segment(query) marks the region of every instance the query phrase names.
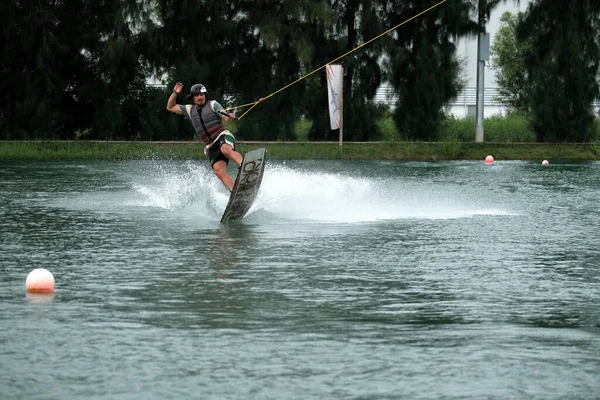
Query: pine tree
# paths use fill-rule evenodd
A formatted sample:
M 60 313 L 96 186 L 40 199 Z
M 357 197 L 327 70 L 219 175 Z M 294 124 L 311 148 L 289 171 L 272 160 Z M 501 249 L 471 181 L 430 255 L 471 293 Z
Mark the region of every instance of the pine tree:
M 110 0 L 100 2 L 91 0 L 71 0 L 67 2 L 26 2 L 6 0 L 1 14 L 3 49 L 0 59 L 2 76 L 0 80 L 0 131 L 5 139 L 20 139 L 49 138 L 59 139 L 72 138 L 76 130 L 92 131 L 99 137 L 130 137 L 138 129 L 132 101 L 144 85 L 145 71 L 141 66 L 142 58 L 138 48 L 138 34 L 134 32 L 135 22 L 146 20 L 141 13 L 148 8 L 147 2 Z
M 372 42 L 367 46 L 358 48 L 364 43 L 385 31 L 383 9 L 379 1 L 345 0 L 347 1 L 330 1 L 329 6 L 335 13 L 336 18 L 332 23 L 323 27 L 323 38 L 319 41 L 323 50 L 314 64 L 323 65 L 349 52 L 345 57 L 336 62 L 344 64 L 344 92 L 343 96 L 344 140 L 352 141 L 375 140 L 381 136 L 376 122 L 381 116 L 384 110 L 371 102 L 384 77 L 380 61 L 385 44 L 385 39 Z M 311 84 L 316 90 L 311 90 L 307 107 L 307 116 L 314 122 L 308 138 L 315 140 L 336 140 L 340 132 L 330 130 L 326 88 L 328 87 L 324 70 Z
M 438 140 L 440 123 L 444 115 L 443 108 L 449 101 L 457 96 L 462 85 L 459 79 L 460 67 L 456 57 L 456 47 L 451 38 L 475 32 L 476 23 L 470 19 L 470 12 L 474 9 L 469 1 L 452 1 L 437 7 L 398 29 L 389 52 L 389 71 L 390 81 L 398 96 L 398 100 L 394 113 L 394 119 L 403 137 L 412 140 Z M 390 24 L 394 26 L 438 3 L 436 0 L 420 1 L 398 0 L 392 2 L 389 17 Z
M 588 142 L 593 136 L 593 115 L 592 102 L 600 93 L 600 89 L 597 80 L 600 58 L 600 2 L 593 0 L 547 1 L 537 0 L 528 9 L 517 30 L 518 39 L 532 42 L 532 50 L 525 58 L 525 64 L 532 88 L 531 97 L 532 123 L 538 142 Z

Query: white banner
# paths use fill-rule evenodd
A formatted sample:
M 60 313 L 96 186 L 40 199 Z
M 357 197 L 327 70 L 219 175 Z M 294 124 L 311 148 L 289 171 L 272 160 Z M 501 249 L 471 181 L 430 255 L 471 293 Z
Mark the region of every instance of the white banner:
M 331 64 L 326 66 L 326 70 L 328 87 L 329 112 L 330 118 L 330 126 L 332 130 L 339 129 L 341 125 L 342 114 L 341 113 L 342 102 L 343 72 L 342 65 L 336 64 Z

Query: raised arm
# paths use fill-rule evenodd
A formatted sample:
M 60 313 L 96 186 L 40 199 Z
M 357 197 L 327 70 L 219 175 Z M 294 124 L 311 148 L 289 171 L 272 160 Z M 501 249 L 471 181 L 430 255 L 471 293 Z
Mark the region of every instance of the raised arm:
M 168 99 L 167 106 L 167 110 L 174 113 L 181 115 L 183 115 L 183 113 L 180 108 L 178 104 L 177 106 L 176 99 L 178 94 L 182 91 L 183 85 L 182 83 L 178 82 L 174 85 L 173 91 Z

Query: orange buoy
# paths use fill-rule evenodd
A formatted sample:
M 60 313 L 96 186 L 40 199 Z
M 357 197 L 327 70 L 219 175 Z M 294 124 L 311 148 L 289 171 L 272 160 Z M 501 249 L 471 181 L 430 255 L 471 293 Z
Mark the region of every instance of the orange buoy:
M 28 274 L 26 280 L 26 291 L 33 293 L 53 293 L 55 285 L 55 281 L 53 275 L 47 269 L 43 268 L 35 269 Z

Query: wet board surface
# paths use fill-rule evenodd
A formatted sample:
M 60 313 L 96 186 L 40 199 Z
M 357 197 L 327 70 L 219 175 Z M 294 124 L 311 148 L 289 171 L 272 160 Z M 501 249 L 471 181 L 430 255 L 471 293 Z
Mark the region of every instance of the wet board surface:
M 263 147 L 246 153 L 239 171 L 226 208 L 221 219 L 221 222 L 240 219 L 243 218 L 251 207 L 255 200 L 261 185 L 266 159 L 266 151 Z

